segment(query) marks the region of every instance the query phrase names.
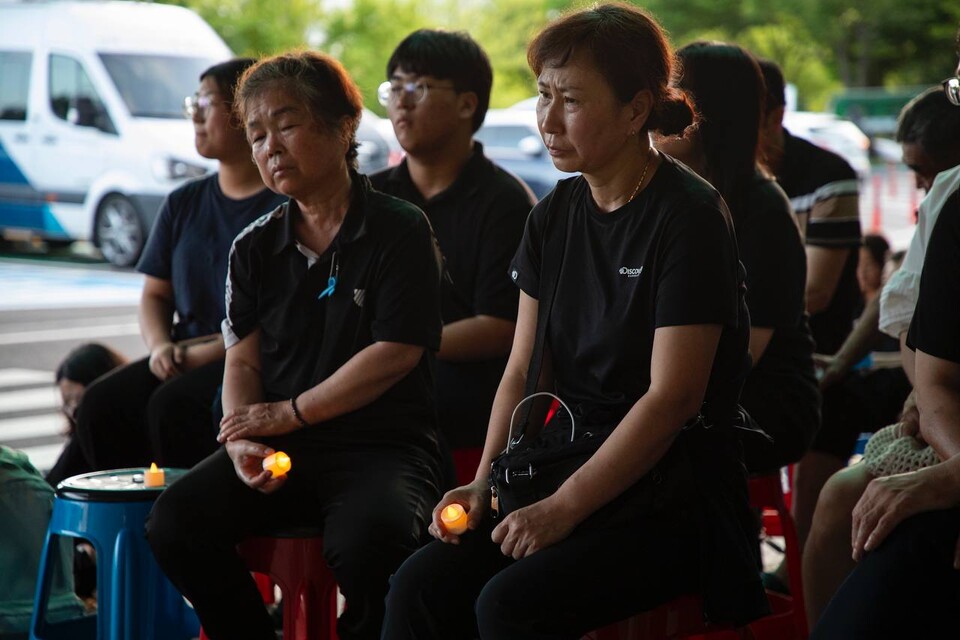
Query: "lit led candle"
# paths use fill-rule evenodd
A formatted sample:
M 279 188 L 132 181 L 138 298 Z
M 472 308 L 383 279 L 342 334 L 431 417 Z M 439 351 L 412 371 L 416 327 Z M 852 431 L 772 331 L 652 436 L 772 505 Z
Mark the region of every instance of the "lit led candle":
M 288 455 L 282 451 L 278 451 L 263 459 L 262 466 L 263 470 L 267 470 L 271 472 L 274 479 L 282 476 L 289 472 L 291 468 L 291 461 Z
M 458 536 L 467 530 L 467 515 L 460 504 L 455 503 L 449 505 L 442 510 L 441 515 L 441 520 L 447 532 Z
M 165 485 L 165 475 L 163 469 L 157 467 L 156 463 L 151 463 L 151 466 L 149 470 L 145 470 L 144 475 L 144 486 L 149 487 L 161 487 Z

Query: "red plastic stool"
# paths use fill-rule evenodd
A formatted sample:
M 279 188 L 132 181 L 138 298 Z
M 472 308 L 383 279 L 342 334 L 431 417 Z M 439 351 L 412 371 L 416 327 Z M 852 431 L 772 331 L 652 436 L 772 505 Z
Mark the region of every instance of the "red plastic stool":
M 749 628 L 735 629 L 728 625 L 716 625 L 706 623 L 703 618 L 702 599 L 699 595 L 687 595 L 676 599 L 653 610 L 636 615 L 585 635 L 581 640 L 667 640 L 705 636 L 712 639 L 716 633 L 727 632 L 723 637 L 742 638 L 752 638 Z
M 803 597 L 801 551 L 795 523 L 785 502 L 780 472 L 757 476 L 749 478 L 750 503 L 755 508 L 775 512 L 779 526 L 779 533 L 784 536 L 785 548 L 785 556 L 789 577 L 790 596 L 767 592 L 773 613 L 751 625 L 755 632 L 769 638 L 805 640 L 809 634 Z
M 238 550 L 252 572 L 268 575 L 279 586 L 283 596 L 283 638 L 293 640 L 337 640 L 336 626 L 337 620 L 337 587 L 335 579 L 323 556 L 323 539 L 318 535 L 290 536 L 252 537 L 238 544 Z M 207 640 L 206 636 L 201 630 L 201 640 Z

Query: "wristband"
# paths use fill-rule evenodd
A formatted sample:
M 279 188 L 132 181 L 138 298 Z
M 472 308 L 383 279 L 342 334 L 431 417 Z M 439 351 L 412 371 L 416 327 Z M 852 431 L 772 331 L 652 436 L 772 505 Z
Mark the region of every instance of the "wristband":
M 297 406 L 295 397 L 290 397 L 290 403 L 293 413 L 301 428 L 309 426 L 303 417 L 299 410 Z

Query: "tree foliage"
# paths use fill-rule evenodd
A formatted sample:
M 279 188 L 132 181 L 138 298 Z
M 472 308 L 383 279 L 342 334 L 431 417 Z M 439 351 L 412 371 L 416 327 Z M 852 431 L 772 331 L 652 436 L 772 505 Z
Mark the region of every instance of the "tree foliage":
M 646 8 L 666 27 L 676 47 L 701 38 L 730 40 L 781 64 L 789 81 L 798 86 L 802 106 L 822 109 L 831 93 L 842 87 L 934 84 L 955 67 L 954 36 L 960 17 L 960 3 L 952 0 L 786 0 L 773 3 L 762 0 L 648 0 L 634 3 Z M 532 35 L 559 12 L 588 4 L 590 0 L 339 0 L 336 7 L 320 4 L 328 0 L 164 0 L 196 9 L 221 35 L 236 53 L 248 55 L 267 54 L 299 46 L 316 46 L 333 54 L 346 65 L 363 91 L 367 106 L 383 113 L 375 98 L 375 89 L 385 77 L 385 65 L 395 45 L 412 30 L 423 27 L 468 30 L 488 52 L 495 72 L 492 106 L 505 106 L 534 93 L 535 85 L 525 60 L 526 45 Z

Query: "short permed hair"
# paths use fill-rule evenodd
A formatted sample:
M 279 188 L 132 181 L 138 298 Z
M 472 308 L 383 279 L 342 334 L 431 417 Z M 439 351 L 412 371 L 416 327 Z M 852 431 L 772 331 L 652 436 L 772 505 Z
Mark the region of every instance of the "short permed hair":
M 670 85 L 675 69 L 675 57 L 663 29 L 649 14 L 633 6 L 621 3 L 609 3 L 569 13 L 550 23 L 529 43 L 526 60 L 537 77 L 545 67 L 560 68 L 575 56 L 582 54 L 587 56 L 622 104 L 628 103 L 641 91 L 649 91 L 653 99 L 653 107 L 643 129 L 657 131 L 667 135 L 680 134 L 696 120 L 692 100 L 681 90 Z
M 328 55 L 310 50 L 300 50 L 280 54 L 261 60 L 247 70 L 242 76 L 236 91 L 235 108 L 241 123 L 246 124 L 246 116 L 252 102 L 271 89 L 279 88 L 301 102 L 317 123 L 333 131 L 344 129 L 350 141 L 346 155 L 348 166 L 357 169 L 358 146 L 356 135 L 362 113 L 363 102 L 361 93 L 341 63 Z
M 481 127 L 488 109 L 493 79 L 493 72 L 488 56 L 475 40 L 466 32 L 450 32 L 441 30 L 421 29 L 410 34 L 396 47 L 387 64 L 386 74 L 388 80 L 398 68 L 402 68 L 405 72 L 422 76 L 431 76 L 439 80 L 450 80 L 457 92 L 474 92 L 478 100 L 472 123 L 474 133 Z

